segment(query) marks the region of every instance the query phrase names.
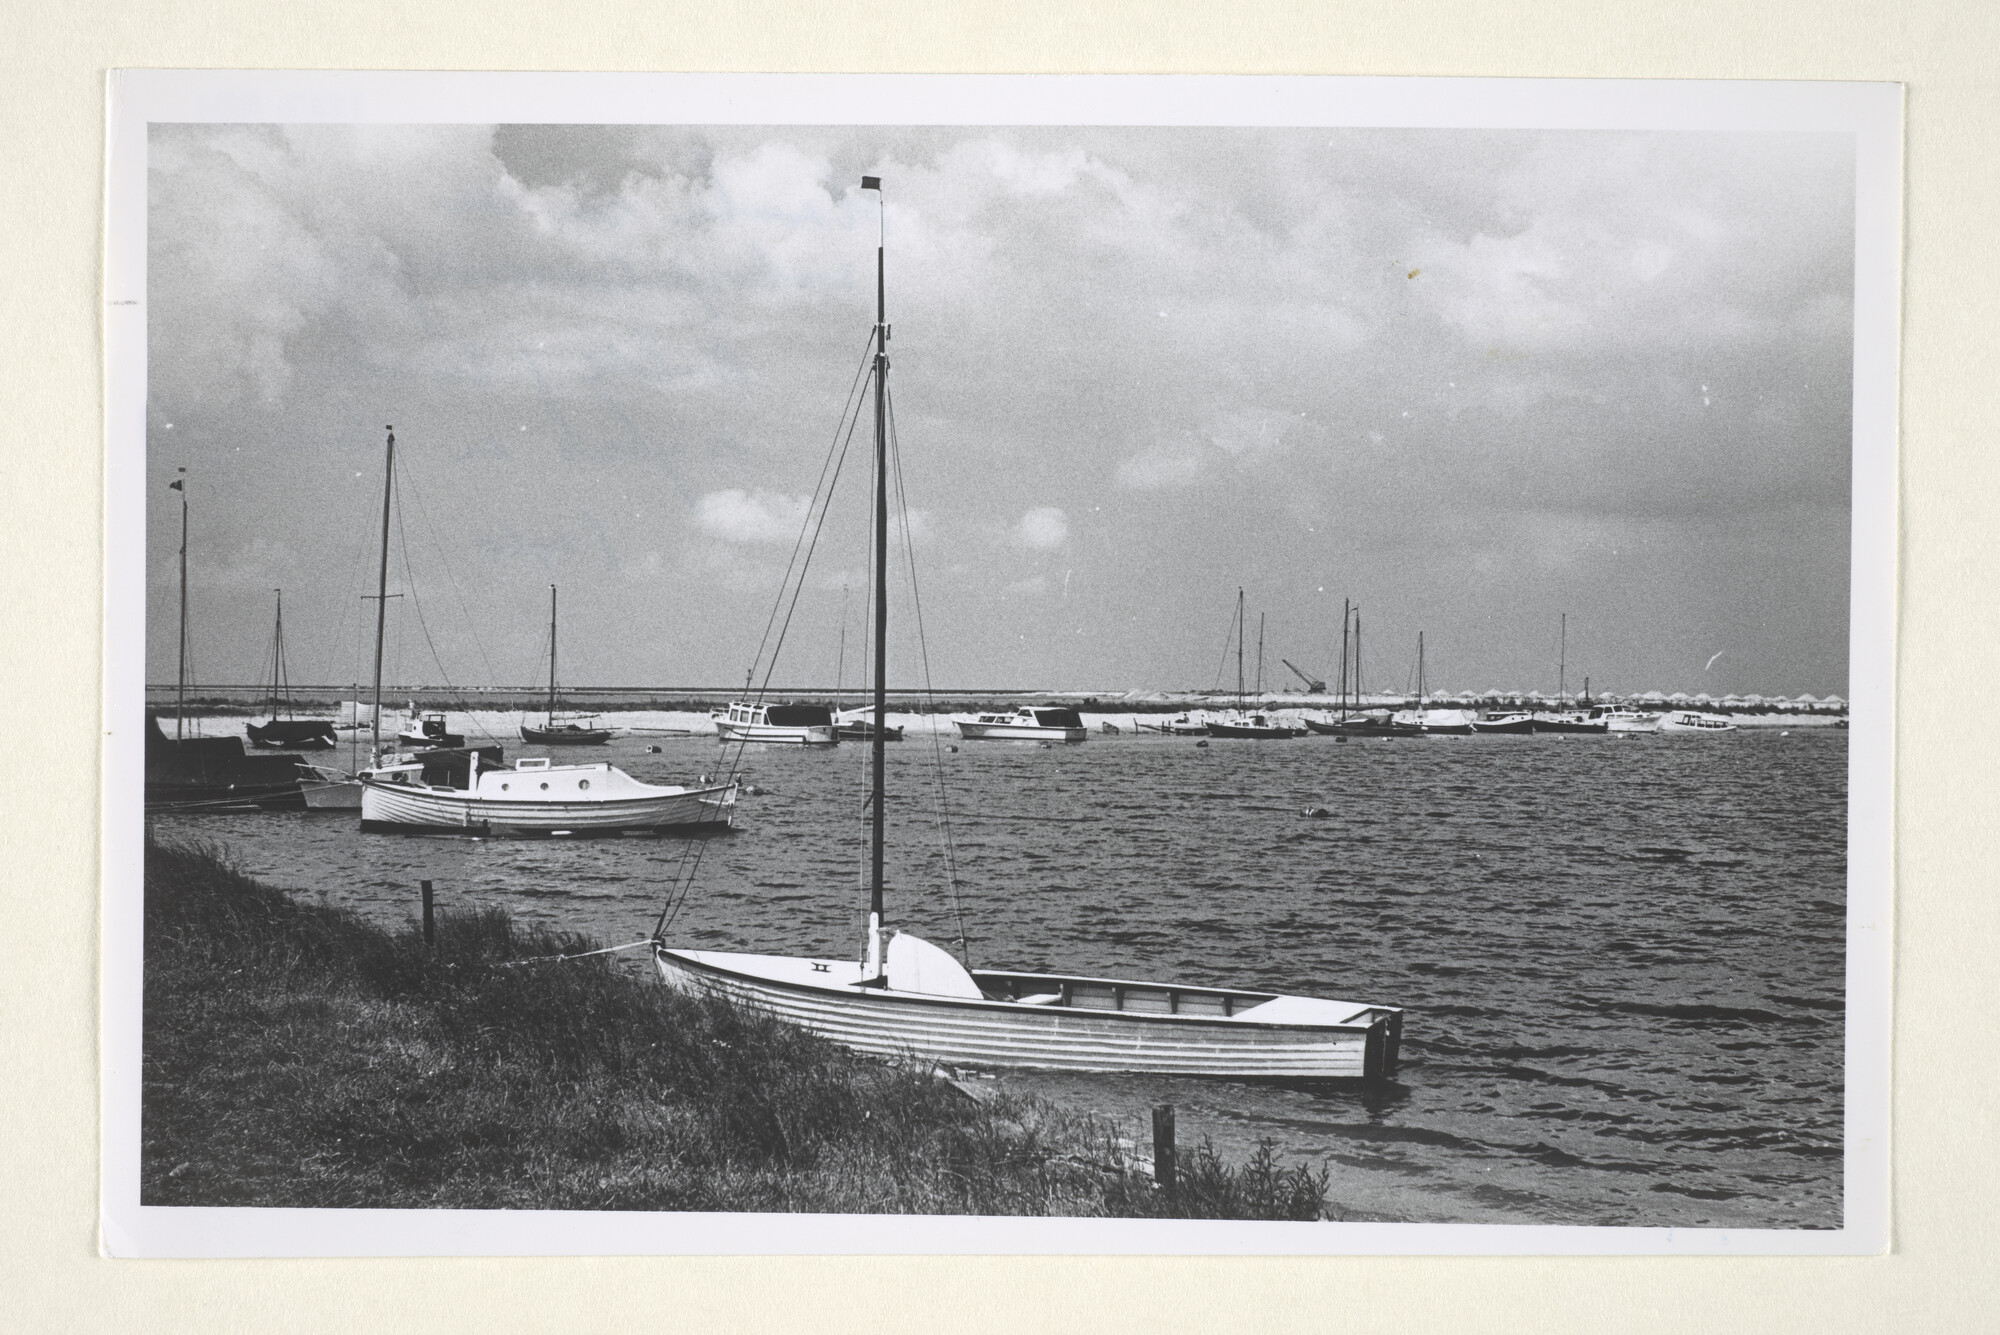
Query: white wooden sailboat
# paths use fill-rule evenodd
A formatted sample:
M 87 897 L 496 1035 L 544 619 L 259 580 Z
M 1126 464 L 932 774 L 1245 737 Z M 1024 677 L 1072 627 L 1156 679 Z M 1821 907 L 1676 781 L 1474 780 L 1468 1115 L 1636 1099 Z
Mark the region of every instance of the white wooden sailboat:
M 688 993 L 714 995 L 775 1016 L 862 1052 L 972 1066 L 1042 1068 L 1297 1081 L 1380 1078 L 1395 1070 L 1402 1012 L 1393 1007 L 1236 989 L 1066 975 L 970 970 L 940 948 L 906 932 L 884 938 L 884 728 L 886 704 L 888 441 L 885 422 L 888 327 L 884 302 L 883 253 L 878 247 L 878 317 L 874 328 L 875 460 L 875 648 L 869 856 L 871 900 L 860 959 L 831 959 L 671 948 L 656 927 L 654 958 L 664 984 Z M 880 191 L 879 180 L 863 177 L 863 189 Z
M 462 742 L 414 755 L 384 754 L 381 745 L 381 674 L 386 601 L 386 575 L 395 439 L 390 427 L 387 446 L 374 685 L 374 761 L 360 774 L 362 831 L 366 832 L 429 833 L 434 832 L 555 837 L 720 830 L 730 826 L 737 791 L 734 782 L 690 787 L 647 784 L 608 764 L 555 765 L 546 758 L 517 760 L 513 769 L 498 768 L 499 748 L 464 748 Z M 445 732 L 443 715 L 425 717 L 417 744 L 436 743 Z

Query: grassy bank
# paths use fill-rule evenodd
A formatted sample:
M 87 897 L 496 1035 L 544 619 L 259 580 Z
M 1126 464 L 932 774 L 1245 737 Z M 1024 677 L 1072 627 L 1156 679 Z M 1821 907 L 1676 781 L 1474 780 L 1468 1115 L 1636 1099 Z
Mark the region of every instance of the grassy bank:
M 1180 1191 L 1158 1191 L 1108 1126 L 1009 1096 L 974 1099 L 932 1072 L 870 1061 L 765 1018 L 681 996 L 622 971 L 607 958 L 524 964 L 508 962 L 591 948 L 587 941 L 513 923 L 500 911 L 442 915 L 433 948 L 414 929 L 390 933 L 344 912 L 301 902 L 241 875 L 211 848 L 149 843 L 146 866 L 142 1200 L 159 1205 L 803 1211 L 1283 1218 L 1321 1217 L 1326 1176 L 1277 1166 L 1266 1150 L 1240 1169 L 1220 1162 L 1205 1144 L 1182 1154 Z

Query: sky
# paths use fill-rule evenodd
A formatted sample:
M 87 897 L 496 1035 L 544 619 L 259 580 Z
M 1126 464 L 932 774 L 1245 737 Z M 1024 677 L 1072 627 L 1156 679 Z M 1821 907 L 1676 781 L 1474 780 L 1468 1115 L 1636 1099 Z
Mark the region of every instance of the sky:
M 293 682 L 364 682 L 370 674 L 386 426 L 399 453 L 385 678 L 396 684 L 514 685 L 546 680 L 549 585 L 560 586 L 560 678 L 571 685 L 739 685 L 751 668 L 871 335 L 878 239 L 886 242 L 892 397 L 909 537 L 889 615 L 891 683 L 1021 690 L 1233 690 L 1237 591 L 1243 590 L 1251 681 L 1262 621 L 1267 688 L 1337 672 L 1343 599 L 1360 605 L 1367 686 L 1407 685 L 1422 631 L 1432 690 L 1555 690 L 1565 614 L 1570 689 L 1846 694 L 1854 176 L 1852 140 L 1834 135 L 1270 129 L 171 125 L 152 129 L 148 228 L 148 679 L 174 681 L 181 496 L 166 484 L 187 469 L 192 676 L 210 684 L 268 680 L 275 589 L 282 588 Z M 771 680 L 779 685 L 859 684 L 866 593 L 867 419 L 847 454 Z

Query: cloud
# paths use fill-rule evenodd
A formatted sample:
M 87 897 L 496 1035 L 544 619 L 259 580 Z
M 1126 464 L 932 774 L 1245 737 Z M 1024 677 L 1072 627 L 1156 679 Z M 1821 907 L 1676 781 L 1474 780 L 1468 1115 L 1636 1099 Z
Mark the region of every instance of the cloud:
M 1011 530 L 1011 538 L 1018 545 L 1033 551 L 1048 551 L 1060 547 L 1069 537 L 1069 527 L 1065 512 L 1060 508 L 1048 506 L 1029 509 Z
M 1205 468 L 1201 456 L 1191 449 L 1172 450 L 1155 446 L 1122 460 L 1116 470 L 1116 479 L 1122 486 L 1139 490 L 1157 490 L 1191 485 L 1200 479 Z
M 759 491 L 750 494 L 736 487 L 705 494 L 697 503 L 694 521 L 702 531 L 729 542 L 743 544 L 769 544 L 790 543 L 796 540 L 809 512 L 810 498 Z

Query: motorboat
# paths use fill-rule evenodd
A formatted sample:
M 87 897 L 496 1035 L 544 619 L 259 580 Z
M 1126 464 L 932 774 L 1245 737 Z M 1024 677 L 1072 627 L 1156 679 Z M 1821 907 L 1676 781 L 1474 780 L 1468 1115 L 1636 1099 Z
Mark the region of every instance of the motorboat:
M 1010 713 L 985 713 L 970 717 L 953 717 L 953 722 L 964 740 L 1012 740 L 1078 743 L 1085 741 L 1089 734 L 1077 711 L 1066 707 L 1051 706 L 1047 707 L 1021 707 Z
M 398 732 L 395 739 L 400 747 L 415 749 L 443 749 L 463 747 L 466 743 L 464 736 L 450 731 L 446 715 L 442 713 L 428 713 L 420 715 L 413 709 L 411 723 Z
M 874 722 L 871 710 L 864 707 L 836 712 L 834 716 L 838 740 L 863 742 L 871 740 L 874 734 Z M 883 730 L 884 741 L 899 742 L 904 740 L 905 730 L 902 725 L 884 725 Z
M 723 742 L 735 741 L 816 746 L 831 746 L 839 742 L 839 732 L 831 711 L 823 705 L 778 704 L 774 705 L 740 701 L 731 703 L 726 711 L 715 715 L 718 735 Z
M 1471 726 L 1475 734 L 1527 735 L 1535 732 L 1534 715 L 1522 712 L 1490 713 L 1472 721 Z
M 1610 707 L 1592 710 L 1593 715 L 1602 719 L 1611 733 L 1652 733 L 1660 730 L 1660 718 L 1659 714 L 1645 713 L 1624 707 Z
M 1684 733 L 1707 734 L 1735 731 L 1739 725 L 1726 718 L 1693 710 L 1673 710 L 1658 718 L 1658 732 L 1680 734 Z

